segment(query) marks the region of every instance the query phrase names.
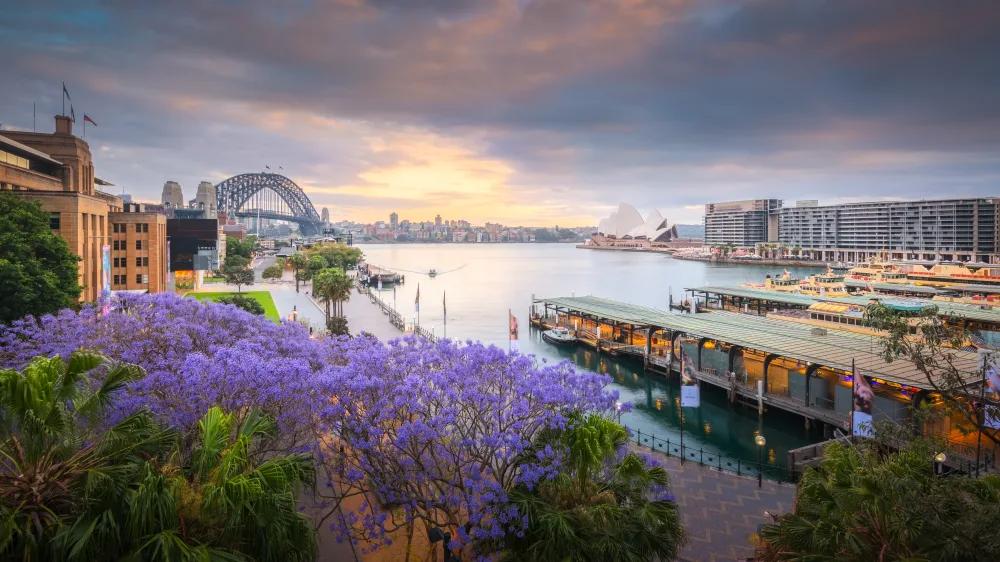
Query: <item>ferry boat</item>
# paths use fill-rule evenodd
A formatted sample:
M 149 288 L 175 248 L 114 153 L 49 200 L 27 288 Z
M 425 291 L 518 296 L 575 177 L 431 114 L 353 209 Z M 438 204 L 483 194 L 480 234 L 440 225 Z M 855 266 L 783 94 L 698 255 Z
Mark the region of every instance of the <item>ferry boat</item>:
M 822 274 L 817 274 L 809 277 L 800 283 L 800 293 L 811 296 L 818 296 L 836 298 L 849 296 L 844 276 L 836 273 L 829 267 L 826 272 Z
M 994 269 L 987 264 L 939 264 L 928 266 L 916 265 L 906 274 L 910 282 L 919 285 L 928 285 L 938 287 L 961 284 L 974 284 L 993 287 L 1000 287 L 1000 275 L 994 275 Z
M 565 346 L 575 344 L 577 341 L 576 337 L 565 327 L 558 327 L 542 332 L 542 338 L 547 342 L 556 345 Z
M 886 262 L 872 261 L 867 264 L 849 269 L 844 277 L 854 280 L 871 283 L 884 283 L 907 284 L 910 282 L 906 274 L 900 267 L 895 264 Z
M 769 274 L 765 281 L 763 289 L 783 292 L 799 292 L 801 280 L 792 276 L 786 269 L 782 275 L 772 278 Z
M 436 277 L 438 273 L 435 268 L 434 270 L 433 268 L 428 271 L 428 276 L 434 278 L 432 277 Z

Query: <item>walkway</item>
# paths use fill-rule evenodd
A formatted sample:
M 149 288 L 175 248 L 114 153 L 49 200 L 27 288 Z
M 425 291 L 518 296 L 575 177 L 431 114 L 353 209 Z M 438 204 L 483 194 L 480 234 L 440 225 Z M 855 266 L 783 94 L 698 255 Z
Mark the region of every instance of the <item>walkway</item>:
M 675 496 L 688 537 L 688 543 L 680 550 L 679 561 L 729 562 L 748 559 L 755 553 L 750 540 L 760 524 L 768 521 L 765 511 L 775 515 L 791 511 L 794 500 L 795 486 L 765 480 L 762 487 L 758 488 L 757 480 L 720 471 L 691 462 L 681 463 L 680 459 L 660 453 L 654 453 L 669 473 L 671 490 Z M 649 453 L 648 448 L 637 448 L 641 451 Z

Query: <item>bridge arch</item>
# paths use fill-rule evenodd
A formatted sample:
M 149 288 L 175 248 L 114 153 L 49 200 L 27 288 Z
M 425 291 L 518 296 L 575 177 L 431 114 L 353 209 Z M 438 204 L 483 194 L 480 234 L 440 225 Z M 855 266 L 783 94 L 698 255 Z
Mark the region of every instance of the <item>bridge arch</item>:
M 322 226 L 322 221 L 319 214 L 306 194 L 294 181 L 280 174 L 268 173 L 245 173 L 227 179 L 216 186 L 217 208 L 219 212 L 224 212 L 229 216 L 249 218 L 256 217 L 289 221 L 299 224 L 302 234 L 318 234 Z M 280 205 L 273 201 L 266 203 L 257 202 L 257 207 L 252 211 L 245 208 L 248 202 L 265 190 L 273 191 L 284 205 Z

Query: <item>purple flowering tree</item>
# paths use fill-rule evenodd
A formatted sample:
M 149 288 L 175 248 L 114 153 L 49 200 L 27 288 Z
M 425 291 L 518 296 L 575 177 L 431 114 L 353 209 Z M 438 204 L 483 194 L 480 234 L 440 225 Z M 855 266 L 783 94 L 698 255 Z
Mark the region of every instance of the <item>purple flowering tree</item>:
M 572 411 L 611 410 L 618 395 L 604 390 L 608 377 L 574 370 L 568 363 L 538 365 L 533 358 L 474 343 L 431 342 L 409 337 L 384 345 L 371 340 L 346 351 L 342 362 L 327 373 L 331 387 L 340 389 L 323 417 L 329 425 L 323 465 L 336 493 L 332 499 L 355 507 L 339 530 L 374 545 L 391 535 L 406 537 L 408 556 L 413 533 L 438 528 L 451 534 L 451 548 L 459 549 L 473 542 L 494 540 L 523 529 L 526 523 L 517 509 L 508 503 L 508 492 L 516 486 L 532 487 L 557 473 L 560 452 L 550 447 L 536 448 L 541 435 L 564 427 Z
M 67 356 L 79 349 L 93 349 L 111 359 L 141 365 L 149 374 L 126 389 L 113 407 L 119 418 L 146 407 L 160 420 L 193 437 L 198 419 L 213 405 L 242 417 L 253 408 L 275 419 L 279 431 L 273 450 L 263 454 L 311 451 L 328 483 L 319 493 L 326 495 L 317 522 L 332 522 L 345 537 L 368 539 L 370 546 L 437 527 L 450 533 L 454 549 L 524 530 L 524 515 L 508 501 L 511 489 L 529 489 L 559 474 L 563 450 L 539 445 L 541 436 L 564 427 L 573 411 L 610 411 L 618 395 L 605 390 L 608 377 L 574 370 L 568 363 L 538 364 L 533 358 L 474 343 L 432 342 L 411 338 L 384 343 L 369 337 L 311 339 L 305 329 L 293 323 L 276 324 L 235 307 L 162 294 L 122 296 L 106 316 L 96 307 L 19 320 L 0 328 L 0 367 L 23 368 L 34 356 Z

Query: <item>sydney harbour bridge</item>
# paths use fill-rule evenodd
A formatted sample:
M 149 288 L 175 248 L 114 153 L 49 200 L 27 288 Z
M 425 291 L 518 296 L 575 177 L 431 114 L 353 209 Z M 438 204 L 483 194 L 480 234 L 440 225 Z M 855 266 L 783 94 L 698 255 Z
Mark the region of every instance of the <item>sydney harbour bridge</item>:
M 282 175 L 273 173 L 245 173 L 230 178 L 216 185 L 217 210 L 231 217 L 269 219 L 298 223 L 300 232 L 304 235 L 321 234 L 323 222 L 312 203 L 302 189 L 290 179 Z

